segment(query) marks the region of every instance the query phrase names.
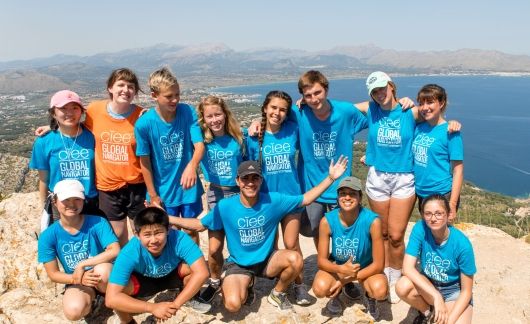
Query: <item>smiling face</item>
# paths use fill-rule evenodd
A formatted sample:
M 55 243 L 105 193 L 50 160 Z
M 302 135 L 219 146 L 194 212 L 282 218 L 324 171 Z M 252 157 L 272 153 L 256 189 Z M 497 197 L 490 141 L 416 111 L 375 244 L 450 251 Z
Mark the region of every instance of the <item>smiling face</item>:
M 83 111 L 83 110 L 77 103 L 71 102 L 61 107 L 53 107 L 53 116 L 57 122 L 60 127 L 78 127 Z
M 180 100 L 180 89 L 177 83 L 169 87 L 162 88 L 159 93 L 152 92 L 151 94 L 152 98 L 156 101 L 158 110 L 159 108 L 161 112 L 174 113 Z
M 210 105 L 205 105 L 203 113 L 204 121 L 207 127 L 210 129 L 214 136 L 221 136 L 225 134 L 226 115 L 223 111 L 222 107 L 220 105 L 212 104 Z
M 236 177 L 236 181 L 240 189 L 241 195 L 248 199 L 252 199 L 257 197 L 262 183 L 262 177 L 257 174 L 250 174 L 242 177 Z
M 445 102 L 441 102 L 438 100 L 433 98 L 429 98 L 422 101 L 419 107 L 419 111 L 422 116 L 429 124 L 434 125 L 438 124 L 441 121 L 443 121 L 443 112 L 445 108 Z
M 138 237 L 142 246 L 144 246 L 152 255 L 156 257 L 161 255 L 165 246 L 167 242 L 168 229 L 161 224 L 152 224 L 150 225 L 145 225 L 140 228 L 140 232 L 138 233 Z
M 361 195 L 359 191 L 344 187 L 338 190 L 338 203 L 341 210 L 345 212 L 349 212 L 354 210 L 360 207 L 361 199 Z
M 61 217 L 69 218 L 79 216 L 83 208 L 84 200 L 80 198 L 75 197 L 71 197 L 63 200 L 56 199 L 55 205 Z
M 385 108 L 390 108 L 394 107 L 397 103 L 397 101 L 395 98 L 392 84 L 390 82 L 384 87 L 374 88 L 371 93 L 371 95 L 372 99 L 382 107 Z
M 108 88 L 108 91 L 111 97 L 113 102 L 117 104 L 130 104 L 133 100 L 138 90 L 134 83 L 123 80 L 120 79 L 113 83 L 111 87 Z
M 287 115 L 289 109 L 288 102 L 285 100 L 280 98 L 274 97 L 270 101 L 264 109 L 265 114 L 267 119 L 267 127 L 269 131 L 274 130 L 278 130 L 281 125 L 285 119 Z

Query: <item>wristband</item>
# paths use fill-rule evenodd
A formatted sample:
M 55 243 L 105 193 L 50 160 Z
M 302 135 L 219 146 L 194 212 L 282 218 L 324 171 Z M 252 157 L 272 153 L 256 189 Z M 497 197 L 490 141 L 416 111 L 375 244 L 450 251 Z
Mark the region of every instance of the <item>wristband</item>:
M 335 180 L 337 179 L 335 179 L 330 175 L 328 173 L 328 177 L 333 183 Z

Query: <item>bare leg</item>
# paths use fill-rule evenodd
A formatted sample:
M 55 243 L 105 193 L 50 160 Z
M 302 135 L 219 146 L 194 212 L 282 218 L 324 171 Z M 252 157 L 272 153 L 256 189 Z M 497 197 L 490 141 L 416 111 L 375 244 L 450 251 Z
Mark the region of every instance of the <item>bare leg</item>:
M 388 292 L 388 283 L 385 274 L 376 274 L 369 277 L 365 280 L 361 282 L 363 286 L 369 297 L 373 298 L 377 300 L 382 300 L 386 299 Z
M 385 248 L 385 267 L 389 266 L 389 253 L 388 230 L 389 212 L 390 208 L 390 200 L 379 201 L 373 200 L 368 197 L 369 204 L 372 211 L 378 215 L 381 220 L 382 228 L 382 232 Z
M 274 289 L 278 292 L 285 292 L 290 284 L 298 277 L 303 267 L 303 260 L 300 254 L 296 252 L 288 250 L 278 250 L 271 258 L 264 272 L 267 277 L 276 277 L 279 279 Z
M 209 240 L 208 259 L 208 264 L 210 272 L 210 277 L 214 279 L 220 279 L 222 268 L 224 262 L 223 257 L 223 252 L 224 240 L 225 236 L 224 231 L 213 231 L 209 230 L 208 233 Z
M 222 288 L 224 303 L 226 309 L 230 312 L 237 312 L 245 301 L 247 297 L 247 289 L 251 281 L 251 277 L 246 275 L 240 274 L 234 274 L 227 276 L 223 279 Z
M 111 226 L 119 241 L 120 247 L 122 247 L 127 243 L 129 239 L 128 236 L 127 224 L 127 220 L 125 217 L 124 219 L 116 221 L 112 220 L 110 222 Z
M 472 324 L 473 307 L 474 306 L 468 305 L 467 307 L 455 323 L 456 324 Z M 450 301 L 445 303 L 448 309 L 449 314 L 454 306 L 455 302 L 455 301 Z
M 300 246 L 299 242 L 300 224 L 300 213 L 290 214 L 284 217 L 281 223 L 283 232 L 283 240 L 285 248 L 289 250 L 298 252 L 302 257 L 303 260 L 303 255 Z M 299 276 L 295 279 L 295 283 L 299 284 L 303 283 L 303 268 Z
M 330 273 L 322 270 L 318 270 L 316 274 L 313 282 L 312 289 L 316 297 L 320 298 L 327 297 L 333 297 L 339 294 L 342 287 L 345 282 L 343 283 L 339 280 L 338 276 L 334 273 Z
M 388 221 L 388 263 L 391 268 L 397 269 L 401 269 L 403 261 L 405 248 L 404 239 L 406 228 L 417 196 L 413 195 L 411 197 L 403 199 L 391 198 L 390 201 L 390 205 Z
M 408 304 L 421 312 L 425 312 L 429 309 L 429 305 L 433 304 L 432 296 L 431 298 L 427 293 L 423 292 L 423 294 L 416 288 L 410 279 L 403 275 L 398 281 L 396 285 L 396 292 L 399 297 Z M 429 297 L 430 300 L 428 302 L 424 297 Z
M 63 298 L 63 311 L 66 318 L 71 321 L 76 321 L 81 319 L 90 313 L 91 309 L 91 304 L 94 299 L 96 294 L 94 289 L 90 287 L 79 285 L 73 285 L 66 289 Z

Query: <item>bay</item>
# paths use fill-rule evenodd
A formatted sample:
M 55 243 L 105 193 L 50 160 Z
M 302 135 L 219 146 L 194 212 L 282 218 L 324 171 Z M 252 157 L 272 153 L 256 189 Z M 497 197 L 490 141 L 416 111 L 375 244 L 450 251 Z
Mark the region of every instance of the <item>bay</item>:
M 483 189 L 517 197 L 528 197 L 530 193 L 530 125 L 530 77 L 519 76 L 412 76 L 410 77 L 393 77 L 398 89 L 398 96 L 402 97 L 406 96 L 415 99 L 418 91 L 424 84 L 435 83 L 444 87 L 448 94 L 447 118 L 457 120 L 463 124 L 465 178 Z M 369 100 L 364 79 L 338 79 L 330 81 L 329 98 L 354 102 Z M 285 82 L 257 85 L 220 88 L 216 91 L 245 95 L 260 104 L 269 90 L 282 90 L 287 92 L 296 100 L 299 96 L 296 82 Z M 360 134 L 359 139 L 363 139 L 366 134 Z

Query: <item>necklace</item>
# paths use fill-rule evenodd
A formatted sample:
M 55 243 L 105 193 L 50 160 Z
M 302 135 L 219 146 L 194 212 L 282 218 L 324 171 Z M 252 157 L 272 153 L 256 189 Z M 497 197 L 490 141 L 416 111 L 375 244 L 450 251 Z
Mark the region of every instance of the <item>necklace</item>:
M 79 135 L 80 127 L 79 123 L 78 125 L 75 137 L 71 146 L 70 147 L 69 149 L 67 145 L 66 145 L 64 137 L 61 131 L 59 129 L 59 134 L 60 134 L 63 146 L 66 151 L 68 157 L 70 157 L 73 150 L 76 144 L 77 139 Z

